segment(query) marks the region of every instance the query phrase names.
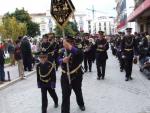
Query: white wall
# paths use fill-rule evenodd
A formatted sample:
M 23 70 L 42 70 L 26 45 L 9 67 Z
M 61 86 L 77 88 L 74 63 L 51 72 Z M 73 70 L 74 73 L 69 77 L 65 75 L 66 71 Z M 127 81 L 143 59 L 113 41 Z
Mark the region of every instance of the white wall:
M 127 9 L 126 7 L 127 11 L 127 18 L 134 10 L 135 3 L 134 0 L 126 0 Z M 134 22 L 128 22 L 127 27 L 129 27 L 133 28 L 132 30 L 133 34 L 136 30 L 137 32 L 136 27 L 136 23 Z
M 40 38 L 43 34 L 49 33 L 50 32 L 49 25 L 50 27 L 49 22 L 50 16 L 42 15 L 44 16 L 32 16 L 32 21 L 33 21 L 39 24 L 40 26 L 40 30 L 41 34 Z

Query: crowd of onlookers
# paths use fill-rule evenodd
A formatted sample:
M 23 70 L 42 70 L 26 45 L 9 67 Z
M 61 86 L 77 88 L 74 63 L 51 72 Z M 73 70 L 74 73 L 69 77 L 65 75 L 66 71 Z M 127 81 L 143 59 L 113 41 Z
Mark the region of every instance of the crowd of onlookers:
M 23 78 L 25 77 L 24 72 L 25 71 L 32 71 L 34 62 L 34 57 L 33 53 L 37 52 L 37 41 L 29 38 L 30 37 L 25 36 L 23 37 L 18 37 L 17 40 L 13 41 L 12 39 L 6 40 L 2 43 L 0 43 L 0 84 L 6 81 L 5 78 L 5 72 L 4 70 L 5 60 L 8 59 L 9 63 L 10 66 L 14 66 L 17 62 L 18 66 L 19 75 L 22 79 Z

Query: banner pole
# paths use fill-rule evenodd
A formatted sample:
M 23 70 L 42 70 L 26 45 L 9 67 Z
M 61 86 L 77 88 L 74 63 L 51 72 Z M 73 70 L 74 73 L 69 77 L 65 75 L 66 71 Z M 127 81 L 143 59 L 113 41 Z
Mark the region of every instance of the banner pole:
M 67 65 L 67 75 L 69 83 L 70 86 L 71 84 L 70 71 L 69 67 L 69 63 L 65 64 Z M 63 38 L 65 38 L 65 34 L 64 27 L 62 30 L 63 34 Z M 67 50 L 65 49 L 65 50 L 66 55 L 64 56 L 68 57 Z

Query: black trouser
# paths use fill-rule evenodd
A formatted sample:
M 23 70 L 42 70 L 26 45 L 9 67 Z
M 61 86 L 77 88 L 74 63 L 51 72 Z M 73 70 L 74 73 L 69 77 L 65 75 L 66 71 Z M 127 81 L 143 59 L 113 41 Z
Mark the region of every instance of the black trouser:
M 42 113 L 47 113 L 48 101 L 47 95 L 47 91 L 48 91 L 53 100 L 55 104 L 58 104 L 58 99 L 57 95 L 55 91 L 55 89 L 49 88 L 41 88 L 42 100 Z
M 30 55 L 23 55 L 23 59 L 24 69 L 26 72 L 27 68 L 30 72 L 32 69 L 32 56 Z
M 98 77 L 105 77 L 105 72 L 106 64 L 106 60 L 102 60 L 104 61 L 97 61 L 96 66 L 97 64 L 97 73 Z
M 124 59 L 125 65 L 126 78 L 130 78 L 131 76 L 132 71 L 133 59 L 131 58 L 129 59 Z
M 124 68 L 124 64 L 125 66 L 124 62 L 124 58 L 123 60 L 121 52 L 117 52 L 118 60 L 119 60 L 120 68 L 121 69 L 123 70 Z
M 92 60 L 87 58 L 88 57 L 84 57 L 84 68 L 86 72 L 88 69 L 89 66 L 89 71 L 93 70 L 92 69 Z
M 62 75 L 61 78 L 62 95 L 62 100 L 61 113 L 70 113 L 70 102 L 71 90 L 73 89 L 75 93 L 76 97 L 77 104 L 80 106 L 84 106 L 83 96 L 82 93 L 82 88 L 81 90 L 82 84 L 82 77 L 78 77 L 72 80 L 71 83 L 71 88 L 68 81 L 67 75 Z
M 116 55 L 116 49 L 115 51 L 114 46 L 111 46 L 112 54 L 115 55 Z

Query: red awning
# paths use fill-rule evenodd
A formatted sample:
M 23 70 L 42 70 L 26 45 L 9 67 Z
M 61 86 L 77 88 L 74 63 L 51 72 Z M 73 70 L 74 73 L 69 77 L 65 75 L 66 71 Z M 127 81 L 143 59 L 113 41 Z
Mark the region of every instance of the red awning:
M 131 13 L 127 20 L 129 22 L 133 21 L 136 17 L 143 13 L 143 12 L 149 8 L 150 8 L 150 0 L 145 0 L 142 4 Z
M 122 28 L 126 25 L 126 21 L 124 21 L 120 22 L 120 23 L 117 27 L 117 29 L 121 29 Z

